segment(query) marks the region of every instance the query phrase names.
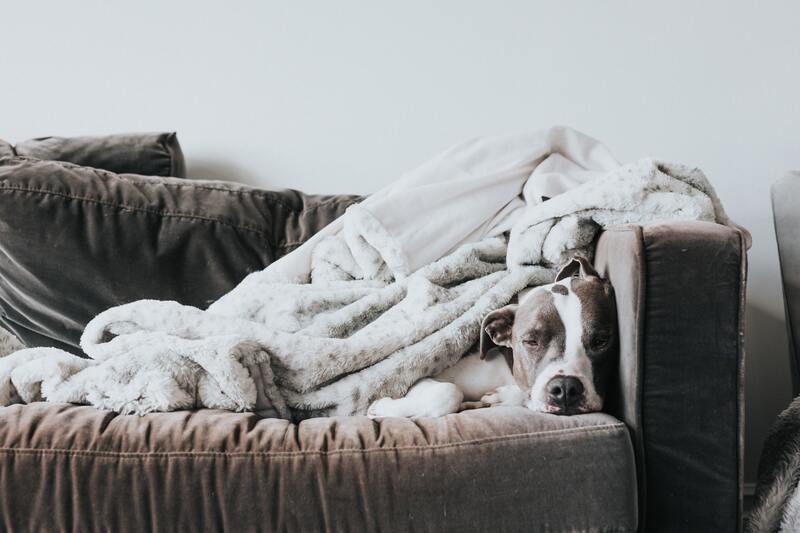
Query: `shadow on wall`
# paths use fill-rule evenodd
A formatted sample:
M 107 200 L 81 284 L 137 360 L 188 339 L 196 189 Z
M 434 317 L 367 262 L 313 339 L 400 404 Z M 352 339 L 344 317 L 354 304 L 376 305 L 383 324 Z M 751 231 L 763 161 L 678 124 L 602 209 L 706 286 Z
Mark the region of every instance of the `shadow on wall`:
M 251 186 L 256 187 L 257 178 L 254 176 L 249 176 L 247 171 L 242 167 L 230 161 L 225 160 L 196 158 L 193 157 L 187 164 L 187 176 L 192 179 L 215 180 L 240 183 Z
M 745 408 L 745 469 L 745 480 L 755 480 L 757 464 L 763 444 L 762 440 L 774 423 L 778 414 L 788 406 L 792 398 L 787 335 L 783 316 L 776 316 L 765 309 L 754 304 L 748 303 L 746 313 L 746 367 L 745 371 L 746 391 L 770 391 L 770 394 L 763 394 L 753 397 L 746 397 Z

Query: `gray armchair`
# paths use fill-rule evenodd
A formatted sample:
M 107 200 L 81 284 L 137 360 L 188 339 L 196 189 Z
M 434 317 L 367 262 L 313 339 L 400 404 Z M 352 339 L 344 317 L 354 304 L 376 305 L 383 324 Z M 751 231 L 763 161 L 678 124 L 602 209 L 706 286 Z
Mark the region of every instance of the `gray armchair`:
M 765 531 L 792 530 L 791 526 L 787 529 L 781 525 L 786 516 L 793 516 L 790 503 L 794 498 L 797 477 L 800 473 L 797 458 L 797 451 L 800 440 L 800 342 L 800 207 L 800 172 L 793 172 L 786 175 L 772 185 L 772 197 L 773 213 L 783 288 L 793 392 L 795 399 L 777 418 L 765 440 L 759 460 L 757 482 L 752 507 L 745 520 L 745 532 L 752 533 Z
M 783 286 L 787 328 L 790 347 L 790 359 L 792 374 L 793 396 L 800 394 L 800 208 L 798 202 L 800 198 L 800 172 L 790 172 L 772 185 L 772 196 L 773 212 Z

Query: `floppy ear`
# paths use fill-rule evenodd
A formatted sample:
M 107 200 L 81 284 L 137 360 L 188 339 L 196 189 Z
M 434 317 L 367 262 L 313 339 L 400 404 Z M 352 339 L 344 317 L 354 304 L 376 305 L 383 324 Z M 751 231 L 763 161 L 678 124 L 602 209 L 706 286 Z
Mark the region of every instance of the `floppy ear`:
M 560 269 L 554 280 L 559 281 L 563 279 L 571 277 L 577 274 L 582 278 L 593 277 L 599 277 L 598 274 L 591 264 L 586 258 L 576 255 Z
M 484 318 L 481 326 L 480 349 L 481 359 L 485 359 L 487 352 L 495 347 L 499 347 L 504 354 L 511 348 L 511 336 L 515 315 L 518 305 L 511 304 L 491 312 Z

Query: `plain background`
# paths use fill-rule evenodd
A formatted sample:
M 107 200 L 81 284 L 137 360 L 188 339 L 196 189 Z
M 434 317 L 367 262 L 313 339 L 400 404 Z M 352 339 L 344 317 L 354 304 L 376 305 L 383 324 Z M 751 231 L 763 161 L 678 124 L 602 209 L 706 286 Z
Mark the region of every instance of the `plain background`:
M 648 155 L 699 166 L 710 176 L 732 218 L 752 231 L 747 320 L 747 458 L 746 481 L 752 482 L 762 440 L 778 412 L 790 401 L 790 381 L 780 282 L 768 186 L 787 169 L 800 169 L 800 4 L 793 2 L 483 2 L 264 2 L 171 2 L 57 1 L 6 3 L 0 13 L 0 137 L 13 142 L 36 136 L 176 130 L 186 154 L 191 177 L 238 180 L 268 188 L 291 187 L 319 193 L 370 193 L 448 146 L 474 136 L 538 129 L 555 124 L 571 125 L 606 142 L 623 162 Z

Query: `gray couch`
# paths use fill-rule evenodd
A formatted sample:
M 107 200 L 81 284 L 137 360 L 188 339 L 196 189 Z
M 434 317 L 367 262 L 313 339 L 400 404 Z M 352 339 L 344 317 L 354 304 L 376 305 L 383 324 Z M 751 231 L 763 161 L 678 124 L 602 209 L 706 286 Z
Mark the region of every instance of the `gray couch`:
M 452 531 L 736 531 L 740 524 L 742 457 L 742 366 L 746 252 L 742 233 L 729 227 L 697 222 L 614 227 L 601 234 L 594 266 L 614 284 L 619 314 L 619 364 L 605 413 L 560 417 L 511 408 L 477 410 L 435 419 L 316 418 L 297 424 L 243 413 L 203 410 L 126 417 L 77 405 L 41 403 L 0 408 L 0 529 L 12 531 L 99 530 Z M 56 345 L 75 351 L 82 325 L 99 310 L 140 298 L 153 297 L 204 307 L 247 275 L 293 249 L 359 198 L 310 196 L 296 191 L 265 191 L 227 183 L 114 173 L 69 163 L 15 157 L 14 145 L 0 142 L 9 156 L 0 159 L 0 309 L 3 324 L 30 345 Z

